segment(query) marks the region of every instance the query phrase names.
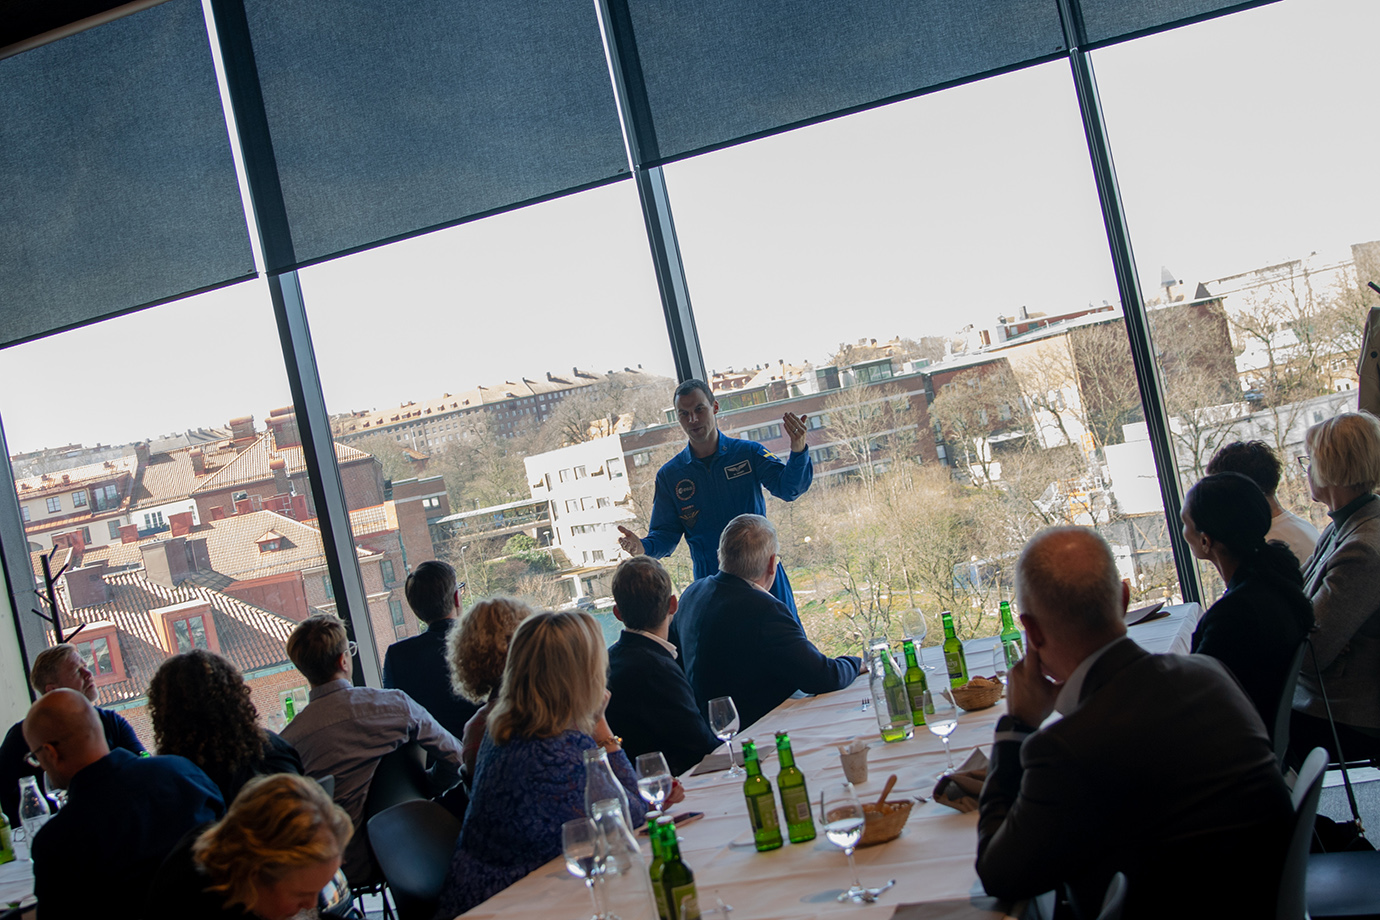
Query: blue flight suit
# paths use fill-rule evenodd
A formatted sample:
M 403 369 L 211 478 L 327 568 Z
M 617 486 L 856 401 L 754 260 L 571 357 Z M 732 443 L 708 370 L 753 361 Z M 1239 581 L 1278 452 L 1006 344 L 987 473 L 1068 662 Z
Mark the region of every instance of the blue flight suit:
M 780 500 L 792 501 L 808 490 L 813 478 L 813 467 L 808 449 L 791 455 L 784 463 L 758 442 L 729 437 L 720 432 L 717 453 L 705 459 L 695 458 L 688 447 L 658 470 L 648 536 L 642 539 L 644 553 L 658 559 L 672 554 L 683 534 L 690 549 L 695 580 L 711 576 L 719 571 L 717 551 L 721 532 L 732 519 L 744 513 L 765 514 L 763 486 Z M 798 620 L 799 616 L 785 570 L 779 563 L 771 591 Z

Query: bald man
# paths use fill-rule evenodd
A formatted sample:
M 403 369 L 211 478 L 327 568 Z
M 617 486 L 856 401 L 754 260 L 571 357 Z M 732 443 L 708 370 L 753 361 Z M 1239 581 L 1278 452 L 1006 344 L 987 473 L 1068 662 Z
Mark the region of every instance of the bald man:
M 1028 654 L 1009 674 L 1008 714 L 997 722 L 990 773 L 981 794 L 977 870 L 989 895 L 1023 899 L 1063 885 L 1079 916 L 1095 916 L 1111 875 L 1120 870 L 1129 878 L 1124 918 L 1168 917 L 1272 916 L 1292 818 L 1290 799 L 1263 723 L 1243 691 L 1220 662 L 1206 656 L 1152 655 L 1128 638 L 1124 618 L 1130 590 L 1121 582 L 1110 547 L 1097 533 L 1081 527 L 1041 531 L 1025 548 L 1017 564 L 1016 591 Z M 1195 870 L 1211 878 L 1190 886 Z M 1040 727 L 1056 710 L 1063 718 Z
M 23 723 L 23 737 L 53 786 L 68 789 L 68 804 L 43 827 L 31 843 L 39 914 L 47 920 L 93 916 L 134 919 L 139 913 L 155 871 L 180 839 L 193 828 L 219 818 L 225 810 L 218 787 L 192 762 L 177 756 L 140 757 L 124 749 L 110 750 L 97 711 L 81 692 L 64 688 L 47 693 L 33 704 Z

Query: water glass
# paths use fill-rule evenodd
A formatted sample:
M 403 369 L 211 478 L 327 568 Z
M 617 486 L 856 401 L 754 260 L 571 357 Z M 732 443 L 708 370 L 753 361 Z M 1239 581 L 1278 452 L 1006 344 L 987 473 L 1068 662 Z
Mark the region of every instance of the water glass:
M 958 711 L 948 687 L 940 687 L 936 689 L 933 684 L 925 691 L 927 718 L 926 726 L 934 734 L 940 737 L 944 744 L 947 762 L 947 769 L 943 775 L 955 772 L 957 768 L 953 763 L 949 740 L 957 725 Z M 928 715 L 932 703 L 934 715 Z
M 637 773 L 639 794 L 653 810 L 662 811 L 665 802 L 671 793 L 673 780 L 664 756 L 660 751 L 638 755 L 635 765 Z
M 592 920 L 607 920 L 607 913 L 602 904 L 595 884 L 603 870 L 603 837 L 594 822 L 587 818 L 579 818 L 566 822 L 562 827 L 563 852 L 569 874 L 583 880 L 590 894 L 594 909 Z
M 737 765 L 733 751 L 732 738 L 739 732 L 740 726 L 739 716 L 732 698 L 726 696 L 709 700 L 708 706 L 710 727 L 718 739 L 726 743 L 730 762 L 729 776 L 735 778 L 745 776 L 745 771 Z
M 849 889 L 838 896 L 840 902 L 850 901 L 862 903 L 868 900 L 868 890 L 861 885 L 853 856 L 853 852 L 862 835 L 865 825 L 865 811 L 851 783 L 835 783 L 826 786 L 821 795 L 820 815 L 822 828 L 827 839 L 843 850 L 848 859 L 852 876 L 852 883 Z

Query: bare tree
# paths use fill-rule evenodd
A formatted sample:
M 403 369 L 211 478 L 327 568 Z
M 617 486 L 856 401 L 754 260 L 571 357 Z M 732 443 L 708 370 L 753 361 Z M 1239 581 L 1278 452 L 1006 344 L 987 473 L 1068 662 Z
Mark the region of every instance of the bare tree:
M 577 390 L 560 401 L 542 426 L 550 448 L 587 441 L 613 434 L 621 422 L 628 428 L 665 423 L 664 412 L 671 404 L 676 382 L 668 378 L 637 372 L 618 372 Z
M 884 383 L 873 385 L 856 385 L 839 390 L 825 401 L 823 411 L 826 422 L 826 435 L 836 446 L 842 458 L 855 468 L 857 476 L 870 496 L 874 490 L 879 473 L 894 464 L 896 458 L 909 456 L 915 439 L 915 417 L 907 395 L 896 384 Z
M 993 446 L 994 438 L 1000 435 L 1023 437 L 1028 417 L 1009 365 L 1002 361 L 959 374 L 944 386 L 930 408 L 930 416 L 939 426 L 944 438 L 952 444 L 958 461 L 960 452 L 965 468 L 972 474 L 976 485 L 994 485 L 997 459 Z

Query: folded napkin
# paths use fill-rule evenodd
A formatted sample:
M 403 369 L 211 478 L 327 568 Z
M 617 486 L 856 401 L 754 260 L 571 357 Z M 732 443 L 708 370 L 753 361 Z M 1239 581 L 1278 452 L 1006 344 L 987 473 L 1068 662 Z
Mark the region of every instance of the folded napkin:
M 731 764 L 728 752 L 710 753 L 691 771 L 690 775 L 694 776 L 723 771 L 730 769 Z M 745 762 L 741 748 L 735 747 L 732 762 L 739 766 L 743 766 Z
M 987 775 L 989 763 L 988 759 L 981 749 L 974 749 L 958 771 L 941 777 L 935 787 L 933 795 L 934 800 L 964 813 L 975 811 L 978 807 L 978 799 Z

